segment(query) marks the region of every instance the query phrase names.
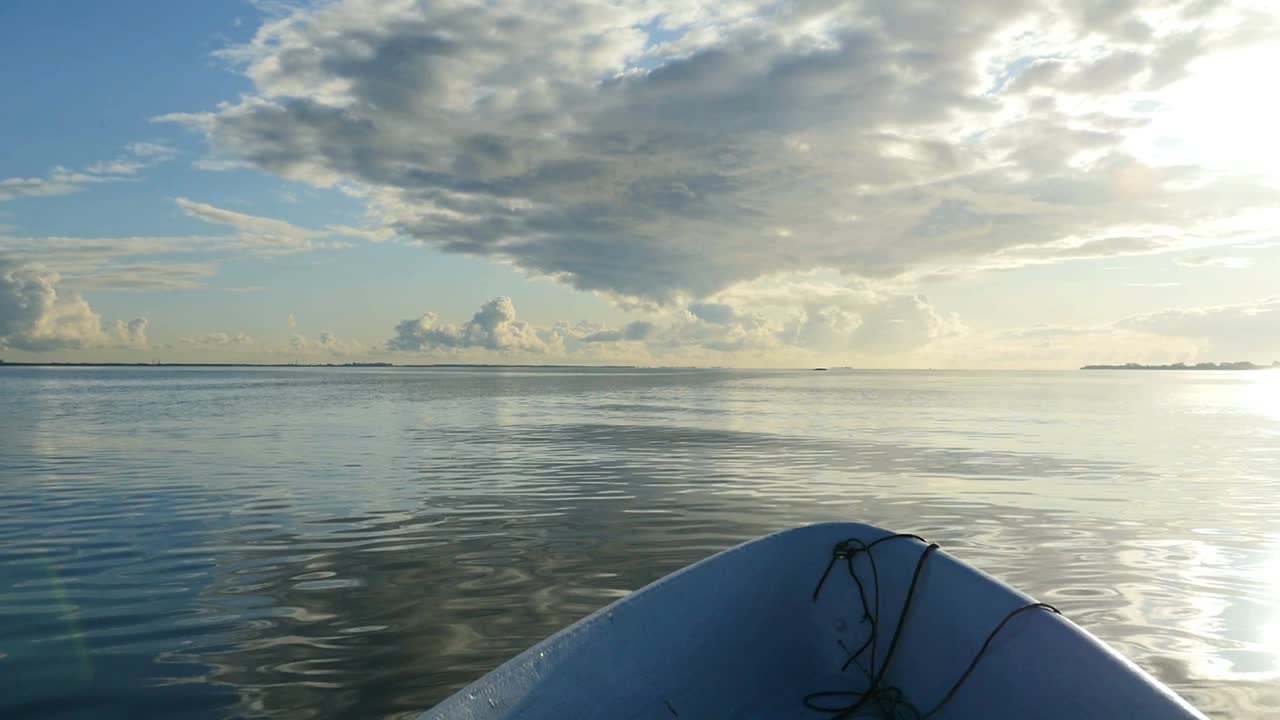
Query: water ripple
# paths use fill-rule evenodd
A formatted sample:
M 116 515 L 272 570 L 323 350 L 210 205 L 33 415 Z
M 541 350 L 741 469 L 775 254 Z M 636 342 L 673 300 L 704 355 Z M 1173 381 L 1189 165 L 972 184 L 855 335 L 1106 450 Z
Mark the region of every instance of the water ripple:
M 1280 431 L 1280 420 L 1247 403 L 1246 380 L 1052 374 L 652 371 L 7 370 L 0 375 L 0 643 L 0 715 L 7 717 L 162 717 L 180 707 L 185 717 L 410 717 L 560 627 L 691 561 L 767 531 L 827 519 L 859 519 L 928 536 L 976 566 L 1052 603 L 1216 717 L 1265 718 L 1280 713 L 1280 535 L 1271 528 L 1280 505 L 1280 447 L 1257 442 Z

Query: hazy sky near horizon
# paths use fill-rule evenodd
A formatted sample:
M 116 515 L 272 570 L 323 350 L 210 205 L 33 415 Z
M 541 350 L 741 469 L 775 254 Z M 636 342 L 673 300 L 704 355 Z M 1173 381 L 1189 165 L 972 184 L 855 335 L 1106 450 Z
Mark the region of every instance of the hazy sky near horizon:
M 0 358 L 12 360 L 505 362 L 907 367 L 1069 367 L 1091 361 L 1280 360 L 1280 97 L 1271 89 L 1280 59 L 1280 6 L 1269 0 L 916 0 L 666 2 L 387 0 L 68 3 L 16 0 L 0 10 Z

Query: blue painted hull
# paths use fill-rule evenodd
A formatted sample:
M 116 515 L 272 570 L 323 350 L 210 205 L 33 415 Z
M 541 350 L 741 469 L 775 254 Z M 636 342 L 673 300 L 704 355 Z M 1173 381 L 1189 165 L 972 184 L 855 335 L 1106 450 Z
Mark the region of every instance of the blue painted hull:
M 864 524 L 830 523 L 789 530 L 752 541 L 681 570 L 576 623 L 511 660 L 424 714 L 423 719 L 581 718 L 829 718 L 833 715 L 806 707 L 805 696 L 824 691 L 864 692 L 873 684 L 880 691 L 864 709 L 883 703 L 889 687 L 919 712 L 927 712 L 945 698 L 997 624 L 1030 599 L 943 552 L 934 553 L 923 566 L 890 663 L 884 664 L 924 544 L 905 538 L 881 543 L 873 550 L 879 584 L 876 658 L 866 646 L 872 624 L 864 620 L 861 596 L 843 561 L 837 562 L 815 601 L 813 592 L 839 542 L 853 537 L 866 544 L 890 533 Z M 932 719 L 1039 718 L 1045 720 L 1093 718 L 1203 719 L 1197 711 L 1127 660 L 1069 621 L 1041 609 L 1018 614 L 997 634 L 971 674 Z M 874 604 L 866 556 L 854 560 L 869 606 Z M 851 704 L 859 694 L 824 697 L 824 704 Z M 854 663 L 848 658 L 864 647 Z

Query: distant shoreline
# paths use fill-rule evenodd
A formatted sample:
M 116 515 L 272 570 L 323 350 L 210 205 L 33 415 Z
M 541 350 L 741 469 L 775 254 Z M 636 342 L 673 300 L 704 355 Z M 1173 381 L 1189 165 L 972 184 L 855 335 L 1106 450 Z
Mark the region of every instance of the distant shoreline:
M 1258 365 L 1248 362 L 1215 363 L 1209 362 L 1190 365 L 1183 363 L 1179 363 L 1163 365 L 1146 365 L 1135 363 L 1128 363 L 1120 365 L 1107 365 L 1103 364 L 1082 366 L 1081 370 L 1148 370 L 1189 371 L 1208 370 L 1231 371 L 1264 370 L 1280 368 L 1280 361 L 1269 366 L 1265 365 Z

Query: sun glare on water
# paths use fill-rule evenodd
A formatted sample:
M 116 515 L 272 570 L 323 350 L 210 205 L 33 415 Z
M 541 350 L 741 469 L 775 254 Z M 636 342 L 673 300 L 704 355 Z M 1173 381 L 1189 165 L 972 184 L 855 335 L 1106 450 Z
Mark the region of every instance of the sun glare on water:
M 1242 388 L 1241 395 L 1241 403 L 1248 411 L 1274 422 L 1273 430 L 1280 437 L 1280 369 L 1259 372 L 1253 382 Z
M 1262 576 L 1258 579 L 1264 587 L 1269 587 L 1269 598 L 1272 616 L 1261 627 L 1259 640 L 1265 651 L 1271 654 L 1273 661 L 1273 678 L 1280 678 L 1280 546 L 1277 546 L 1270 563 L 1264 566 Z

